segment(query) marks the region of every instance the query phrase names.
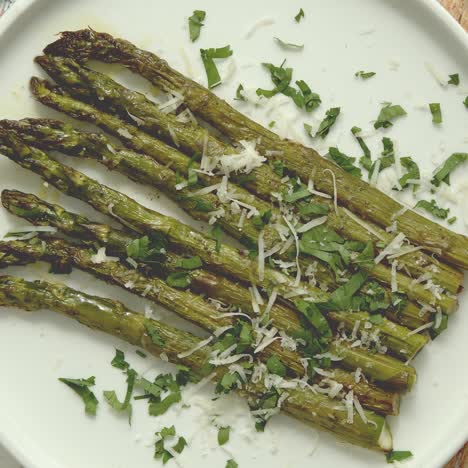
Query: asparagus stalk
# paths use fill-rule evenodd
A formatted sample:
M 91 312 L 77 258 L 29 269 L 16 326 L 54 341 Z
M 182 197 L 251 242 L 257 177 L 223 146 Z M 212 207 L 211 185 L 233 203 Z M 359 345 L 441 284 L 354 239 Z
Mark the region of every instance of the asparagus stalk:
M 44 128 L 33 137 L 37 141 L 40 134 L 46 133 L 41 140 L 48 147 L 64 150 L 72 154 L 76 154 L 77 141 L 79 141 L 79 155 L 83 155 L 83 149 L 92 149 L 89 155 L 137 180 L 155 184 L 163 189 L 171 196 L 177 198 L 184 196 L 185 191 L 175 189 L 176 174 L 166 167 L 162 167 L 149 156 L 143 157 L 127 151 L 119 153 L 114 149 L 109 152 L 110 144 L 100 145 L 104 150 L 95 151 L 96 141 L 100 138 L 86 135 L 80 136 L 75 133 L 67 139 L 66 134 L 74 131 L 62 126 L 58 138 L 54 139 L 51 130 Z M 142 147 L 137 141 L 144 142 L 144 151 L 156 158 L 164 151 L 164 157 L 159 160 L 165 165 L 169 161 L 176 167 L 177 161 L 187 157 L 179 153 L 178 158 L 171 157 L 177 150 L 168 151 L 159 149 L 165 144 L 146 135 L 134 127 L 108 114 L 101 113 L 93 107 L 61 94 L 42 81 L 33 78 L 32 83 L 33 94 L 43 103 L 76 117 L 82 118 L 102 126 L 107 130 L 111 129 L 114 134 L 124 138 L 133 147 Z M 410 299 L 426 303 L 434 303 L 446 313 L 450 313 L 457 309 L 457 298 L 443 294 L 437 297 L 420 284 L 414 284 L 409 277 L 397 272 L 397 283 L 400 289 L 407 294 Z M 239 230 L 239 215 L 231 213 L 228 202 L 225 206 L 225 215 L 219 219 L 219 223 L 234 237 L 247 239 L 252 243 L 257 244 L 258 231 L 250 220 L 245 220 L 243 230 Z M 369 273 L 378 280 L 389 285 L 392 281 L 392 272 L 382 264 L 376 264 Z M 267 249 L 277 244 L 280 239 L 277 231 L 267 225 L 264 230 L 265 245 Z M 194 201 L 186 200 L 183 206 L 191 215 L 199 219 L 210 218 L 209 214 L 201 212 Z M 333 276 L 330 271 L 322 266 L 319 270 L 318 277 L 327 287 L 336 287 Z M 215 209 L 220 203 L 216 196 L 209 195 L 197 195 L 197 199 L 204 199 Z M 256 202 L 252 206 L 267 211 L 267 207 Z M 53 123 L 54 128 L 60 127 L 60 123 Z M 86 144 L 91 139 L 95 140 L 93 144 Z M 247 201 L 247 196 L 241 198 Z M 185 171 L 190 164 L 186 164 Z M 253 203 L 250 197 L 248 202 Z M 9 127 L 14 127 L 10 122 Z M 239 192 L 238 186 L 235 192 Z
M 402 212 L 402 205 L 365 182 L 354 177 L 323 158 L 313 149 L 292 141 L 284 140 L 234 109 L 228 104 L 205 88 L 172 69 L 166 62 L 150 52 L 142 50 L 125 40 L 113 38 L 111 35 L 90 30 L 81 30 L 74 32 L 63 32 L 61 38 L 44 49 L 46 54 L 72 57 L 84 61 L 92 58 L 111 63 L 120 63 L 167 92 L 176 91 L 183 94 L 186 105 L 193 111 L 234 141 L 259 139 L 259 146 L 262 151 L 274 150 L 283 152 L 281 158 L 285 161 L 289 170 L 297 175 L 312 174 L 315 185 L 318 189 L 330 194 L 334 194 L 334 178 L 339 189 L 337 195 L 340 202 L 354 212 L 384 227 L 391 225 L 397 216 L 399 229 L 412 241 L 429 249 L 440 249 L 440 256 L 449 262 L 464 268 L 468 268 L 468 237 L 454 233 L 410 210 Z
M 165 353 L 171 362 L 187 365 L 202 378 L 201 369 L 209 358 L 212 351 L 208 345 L 182 358 L 202 341 L 190 333 L 184 332 L 155 320 L 148 319 L 128 309 L 120 302 L 89 295 L 69 288 L 62 284 L 55 284 L 42 281 L 30 282 L 10 276 L 2 276 L 0 280 L 0 304 L 4 306 L 13 306 L 32 311 L 48 308 L 74 319 L 90 328 L 110 334 L 142 348 L 156 356 Z M 384 418 L 366 410 L 364 415 L 372 423 L 366 424 L 356 414 L 352 424 L 347 424 L 347 413 L 337 406 L 335 402 L 322 395 L 317 395 L 310 391 L 295 389 L 288 390 L 289 395 L 283 403 L 281 409 L 292 416 L 326 430 L 351 443 L 373 449 L 387 451 L 392 449 L 391 435 Z M 261 383 L 246 382 L 240 392 L 247 397 L 261 398 L 268 390 Z M 220 366 L 215 369 L 215 380 L 221 379 L 230 369 L 226 366 Z M 159 339 L 154 341 L 155 333 Z
M 7 210 L 24 218 L 34 224 L 54 226 L 67 235 L 81 239 L 85 239 L 105 245 L 110 254 L 125 258 L 127 247 L 134 239 L 131 234 L 116 229 L 104 224 L 97 224 L 84 217 L 67 211 L 60 206 L 47 203 L 32 195 L 14 191 L 3 190 L 2 195 L 2 203 Z M 380 325 L 365 325 L 369 318 L 367 313 L 358 313 L 330 312 L 326 317 L 337 326 L 341 323 L 348 332 L 352 332 L 358 321 L 358 328 L 369 334 L 377 332 L 381 337 L 381 344 L 387 347 L 392 353 L 405 361 L 415 356 L 427 342 L 427 337 L 417 334 L 408 336 L 409 330 L 386 320 Z M 187 272 L 192 288 L 198 292 L 220 300 L 228 304 L 235 304 L 254 318 L 256 314 L 252 307 L 251 296 L 246 288 L 222 276 L 211 273 L 201 267 Z M 274 326 L 289 333 L 299 331 L 301 326 L 293 312 L 284 305 L 277 303 L 271 308 L 270 317 Z M 165 260 L 153 268 L 149 263 L 150 272 L 163 277 L 178 270 L 182 257 L 171 252 L 167 252 Z M 9 254 L 14 253 L 19 254 L 8 247 L 9 243 L 4 245 Z
M 259 284 L 258 269 L 258 264 L 240 255 L 238 251 L 225 245 L 217 252 L 213 241 L 198 233 L 196 234 L 189 228 L 173 219 L 159 214 L 143 207 L 127 197 L 106 187 L 102 187 L 91 179 L 55 161 L 49 159 L 45 153 L 30 147 L 23 150 L 27 151 L 36 156 L 29 159 L 18 157 L 18 153 L 9 152 L 8 156 L 25 167 L 33 170 L 54 183 L 55 177 L 51 177 L 51 170 L 44 170 L 44 166 L 51 167 L 62 177 L 69 180 L 67 184 L 60 184 L 60 189 L 79 197 L 90 203 L 97 209 L 109 214 L 109 206 L 116 207 L 110 214 L 121 220 L 124 219 L 134 227 L 137 232 L 148 230 L 148 225 L 153 229 L 159 224 L 165 226 L 157 228 L 164 232 L 169 231 L 172 242 L 200 256 L 205 262 L 242 280 Z M 267 288 L 277 286 L 284 293 L 296 285 L 289 278 L 276 271 L 266 268 L 263 279 L 260 283 Z M 402 312 L 392 318 L 399 319 L 404 318 L 404 323 L 413 326 L 421 321 L 417 309 L 413 306 L 405 308 Z M 318 301 L 327 299 L 327 294 L 312 287 L 303 285 L 302 288 Z M 81 184 L 76 185 L 78 178 L 75 174 L 79 174 L 92 185 L 94 190 L 80 190 Z M 140 223 L 145 216 L 157 218 L 158 222 Z M 106 190 L 107 197 L 95 196 L 101 190 Z M 124 205 L 133 208 L 129 210 L 120 208 Z M 119 208 L 119 212 L 114 211 Z
M 90 251 L 71 244 L 61 239 L 35 239 L 27 241 L 0 242 L 0 267 L 29 263 L 37 261 L 47 261 L 53 264 L 57 263 L 73 266 L 88 272 L 110 283 L 127 288 L 133 293 L 169 308 L 182 317 L 211 332 L 215 331 L 224 326 L 234 326 L 236 318 L 226 316 L 214 306 L 206 302 L 199 296 L 186 291 L 181 291 L 170 287 L 163 281 L 154 277 L 149 278 L 116 262 L 107 262 L 96 264 Z M 354 390 L 364 406 L 380 412 L 397 414 L 399 406 L 398 394 L 383 390 L 372 384 L 363 383 L 359 388 L 355 387 L 354 377 L 343 370 L 333 369 L 334 379 L 346 388 Z M 283 348 L 278 342 L 273 342 L 258 355 L 264 360 L 273 355 L 277 355 L 293 375 L 301 377 L 304 372 L 300 354 Z M 276 326 L 283 325 L 283 330 L 290 332 L 301 330 L 301 325 L 291 310 L 277 306 L 271 315 L 272 324 Z M 372 361 L 373 366 L 387 366 L 386 362 L 381 363 L 367 356 L 362 359 L 358 357 L 344 358 L 341 364 L 347 368 L 352 368 L 352 362 L 361 362 L 361 366 Z M 335 348 L 344 356 L 347 350 L 338 342 Z M 320 383 L 322 377 L 316 375 L 315 382 Z M 251 317 L 255 318 L 255 313 L 250 313 Z M 227 287 L 233 287 L 228 282 Z M 370 375 L 364 370 L 364 375 Z M 15 261 L 15 257 L 20 261 Z
M 184 123 L 175 115 L 163 112 L 143 94 L 131 90 L 119 84 L 106 75 L 92 70 L 80 65 L 72 59 L 60 57 L 40 56 L 35 59 L 56 82 L 67 87 L 72 93 L 85 100 L 92 98 L 95 105 L 103 105 L 114 113 L 118 113 L 123 118 L 133 122 L 137 118 L 139 127 L 174 146 L 174 140 L 181 150 L 187 154 L 202 154 L 204 150 L 208 156 L 219 156 L 236 153 L 236 148 L 216 138 L 196 123 Z M 400 257 L 398 261 L 416 278 L 432 269 L 433 281 L 454 294 L 461 290 L 463 282 L 463 272 L 437 260 L 421 251 L 414 251 Z M 331 200 L 323 199 L 321 203 L 326 204 L 330 210 L 327 221 L 328 225 L 350 239 L 358 241 L 366 241 L 371 240 L 376 243 L 390 243 L 393 236 L 378 226 L 368 222 L 369 229 L 349 216 L 340 206 L 335 214 Z M 282 179 L 265 163 L 252 171 L 253 179 L 244 183 L 250 190 L 266 200 L 270 200 L 272 192 L 284 193 L 289 189 Z
M 63 192 L 87 202 L 99 211 L 110 214 L 114 217 L 130 225 L 138 232 L 158 232 L 166 235 L 174 244 L 200 257 L 204 262 L 241 280 L 254 283 L 266 289 L 275 288 L 280 296 L 284 296 L 296 286 L 294 281 L 277 271 L 265 268 L 262 282 L 258 278 L 258 264 L 243 256 L 237 249 L 213 240 L 170 217 L 162 215 L 139 204 L 123 194 L 103 185 L 81 173 L 50 159 L 43 151 L 24 145 L 14 136 L 7 137 L 10 147 L 0 147 L 1 151 L 8 157 L 22 166 L 39 174 L 46 180 Z M 389 375 L 388 368 L 379 380 L 387 381 L 397 379 L 399 386 L 401 381 L 409 387 L 413 385 L 416 376 L 413 368 L 406 366 L 396 372 L 393 366 L 400 367 L 399 362 L 383 355 L 388 361 L 388 365 L 392 370 Z M 325 293 L 301 286 L 310 293 L 311 298 L 319 301 L 327 298 Z M 381 371 L 379 367 L 368 370 L 374 372 Z

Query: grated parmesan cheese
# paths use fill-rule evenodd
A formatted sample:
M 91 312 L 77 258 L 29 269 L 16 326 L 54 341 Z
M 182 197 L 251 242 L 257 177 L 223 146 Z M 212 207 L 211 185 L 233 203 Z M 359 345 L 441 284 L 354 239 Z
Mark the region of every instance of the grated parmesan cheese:
M 211 336 L 206 339 L 199 342 L 195 347 L 184 352 L 178 354 L 177 357 L 180 358 L 184 358 L 189 356 L 207 345 L 213 340 L 213 336 Z
M 98 264 L 108 262 L 116 262 L 120 260 L 119 257 L 115 257 L 109 256 L 106 255 L 106 247 L 102 247 L 98 249 L 97 253 L 91 256 L 91 261 L 96 264 Z
M 318 218 L 314 219 L 298 228 L 295 232 L 300 233 L 306 232 L 313 228 L 323 224 L 327 221 L 327 216 L 323 216 Z

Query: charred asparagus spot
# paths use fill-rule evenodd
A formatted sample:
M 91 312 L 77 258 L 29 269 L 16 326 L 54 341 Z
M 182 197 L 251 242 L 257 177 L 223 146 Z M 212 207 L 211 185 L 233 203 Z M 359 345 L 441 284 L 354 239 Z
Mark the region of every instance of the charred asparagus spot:
M 51 159 L 42 151 L 25 145 L 14 136 L 7 137 L 10 147 L 2 148 L 2 152 L 13 161 L 39 174 L 46 180 L 63 192 L 87 202 L 101 212 L 109 214 L 131 226 L 138 232 L 152 233 L 157 232 L 167 235 L 173 244 L 193 255 L 197 255 L 207 264 L 240 280 L 253 283 L 265 288 L 276 288 L 280 296 L 287 294 L 295 284 L 290 278 L 276 271 L 265 268 L 263 281 L 259 282 L 258 264 L 243 256 L 237 249 L 213 240 L 174 219 L 144 207 L 125 195 L 101 184 L 81 173 Z M 386 371 L 377 379 L 395 386 L 410 388 L 414 383 L 416 375 L 413 368 L 406 366 L 399 370 L 395 369 L 399 362 L 386 356 L 376 356 L 382 363 Z M 326 294 L 310 290 L 310 298 L 317 297 L 317 301 L 326 298 Z M 371 364 L 362 367 L 374 372 L 381 372 L 381 366 L 376 368 Z
M 126 151 L 118 153 L 109 150 L 109 144 L 103 145 L 105 149 L 96 152 L 96 141 L 105 137 L 95 135 L 90 156 L 138 180 L 154 184 L 166 191 L 173 198 L 185 200 L 183 207 L 193 216 L 199 219 L 208 218 L 219 209 L 220 202 L 217 197 L 209 194 L 205 196 L 197 192 L 197 197 L 189 196 L 185 192 L 191 193 L 192 188 L 177 190 L 176 174 L 166 167 L 161 165 L 170 163 L 179 168 L 177 161 L 185 159 L 185 172 L 191 163 L 187 157 L 173 149 L 168 151 L 167 146 L 142 132 L 135 127 L 124 122 L 115 117 L 97 110 L 92 106 L 69 97 L 45 82 L 35 78 L 32 82 L 33 93 L 41 102 L 76 117 L 91 121 L 121 137 L 125 134 L 127 143 L 134 148 L 144 151 L 152 157 Z M 432 292 L 405 275 L 396 272 L 398 286 L 412 299 L 425 303 L 435 302 L 445 313 L 450 313 L 457 309 L 457 298 L 443 294 L 435 297 Z M 240 214 L 233 214 L 230 209 L 230 200 L 220 207 L 224 214 L 219 220 L 220 225 L 233 236 L 256 244 L 259 233 L 252 221 L 245 220 L 242 231 L 238 229 Z M 253 207 L 260 213 L 268 211 L 268 206 L 262 205 L 259 200 L 237 187 L 235 193 L 242 193 L 241 202 Z M 387 285 L 392 282 L 392 272 L 382 264 L 376 264 L 369 273 Z M 336 288 L 337 286 L 333 273 L 322 265 L 317 272 L 318 279 L 326 286 Z M 278 244 L 280 237 L 277 230 L 267 225 L 264 229 L 264 241 L 267 249 Z M 65 142 L 58 147 L 76 156 L 76 148 L 70 149 L 73 143 Z M 81 138 L 80 155 L 83 155 L 87 147 L 86 141 L 92 137 Z M 51 133 L 44 129 L 47 147 L 55 147 L 50 145 Z M 61 129 L 60 140 L 73 129 Z M 181 178 L 180 188 L 188 185 L 188 180 Z M 203 200 L 203 207 L 209 206 L 209 209 L 200 209 L 200 200 Z M 303 258 L 301 262 L 305 269 L 308 264 Z M 72 141 L 79 139 L 78 135 L 73 135 Z M 160 165 L 151 158 L 159 159 Z
M 208 345 L 192 352 L 202 341 L 193 335 L 144 316 L 129 310 L 120 302 L 89 295 L 69 288 L 62 284 L 56 284 L 43 281 L 30 282 L 11 276 L 2 276 L 0 280 L 0 302 L 2 306 L 18 307 L 31 311 L 48 308 L 73 319 L 92 329 L 101 331 L 140 347 L 158 357 L 164 352 L 171 362 L 188 366 L 202 378 L 201 369 L 209 359 L 213 350 Z M 368 411 L 364 412 L 367 424 L 355 413 L 352 424 L 347 423 L 347 412 L 337 407 L 337 403 L 323 395 L 318 395 L 308 390 L 288 389 L 289 394 L 280 408 L 289 415 L 333 433 L 347 442 L 375 450 L 388 451 L 392 449 L 392 439 L 390 431 L 383 417 Z M 246 382 L 239 391 L 245 397 L 261 398 L 268 391 L 262 383 Z M 220 366 L 214 369 L 214 381 L 218 381 L 229 372 L 228 366 Z
M 73 57 L 81 61 L 95 59 L 110 63 L 119 63 L 147 79 L 153 84 L 167 92 L 175 91 L 184 95 L 184 102 L 191 110 L 216 128 L 233 141 L 259 139 L 259 149 L 266 155 L 268 150 L 281 151 L 281 159 L 285 161 L 287 168 L 299 177 L 308 174 L 312 175 L 316 188 L 333 196 L 335 185 L 329 171 L 334 174 L 338 191 L 337 196 L 340 203 L 361 216 L 383 227 L 390 226 L 398 217 L 398 229 L 416 244 L 433 249 L 440 249 L 440 257 L 453 264 L 468 269 L 468 237 L 454 233 L 410 210 L 402 212 L 402 205 L 363 181 L 349 174 L 322 157 L 313 149 L 289 140 L 283 140 L 277 135 L 243 115 L 207 89 L 184 76 L 170 67 L 167 62 L 152 53 L 138 48 L 130 42 L 91 30 L 81 30 L 73 32 L 63 32 L 61 38 L 45 48 L 45 54 Z M 271 160 L 280 157 L 271 155 Z
M 189 122 L 183 122 L 178 116 L 164 112 L 144 95 L 124 87 L 106 75 L 92 70 L 80 65 L 72 59 L 63 57 L 41 56 L 35 59 L 53 79 L 77 97 L 118 115 L 123 119 L 137 124 L 140 128 L 189 155 L 205 153 L 209 156 L 222 156 L 236 153 L 237 149 L 210 134 L 193 119 Z M 398 262 L 416 278 L 432 269 L 432 280 L 454 295 L 463 287 L 463 273 L 457 269 L 435 259 L 430 255 L 418 250 L 400 256 Z M 363 242 L 372 241 L 376 244 L 389 244 L 394 237 L 384 229 L 370 222 L 358 222 L 339 206 L 336 214 L 332 201 L 321 197 L 320 202 L 329 208 L 327 225 L 348 239 Z M 243 185 L 263 199 L 275 201 L 271 193 L 287 193 L 289 188 L 267 163 L 253 170 L 247 181 L 231 176 L 233 180 Z M 389 277 L 381 267 L 375 274 L 388 283 Z M 299 201 L 295 203 L 300 210 L 308 203 Z

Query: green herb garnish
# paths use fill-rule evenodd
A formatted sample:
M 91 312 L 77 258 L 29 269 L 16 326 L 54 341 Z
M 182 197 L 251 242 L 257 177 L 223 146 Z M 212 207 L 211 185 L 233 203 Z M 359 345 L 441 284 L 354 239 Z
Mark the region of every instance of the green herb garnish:
M 304 216 L 308 216 L 313 215 L 322 216 L 328 214 L 329 210 L 329 209 L 328 205 L 321 204 L 317 203 L 309 203 L 303 205 L 299 207 L 299 213 Z
M 243 96 L 244 86 L 241 84 L 240 83 L 236 91 L 236 97 L 234 98 L 235 100 L 246 101 L 246 99 L 244 95 Z
M 164 347 L 165 343 L 164 339 L 161 336 L 157 328 L 151 320 L 146 320 L 144 325 L 147 333 L 150 337 L 153 343 L 158 346 L 160 347 Z
M 382 324 L 384 320 L 382 315 L 380 314 L 372 314 L 374 315 L 370 315 L 369 320 L 372 324 L 378 325 Z
M 402 189 L 406 188 L 410 185 L 408 181 L 411 180 L 420 180 L 420 171 L 417 163 L 413 161 L 411 157 L 407 156 L 409 157 L 404 157 L 400 158 L 400 164 L 408 171 L 399 179 L 399 183 Z M 418 184 L 413 184 L 413 190 L 416 191 Z M 396 190 L 395 186 L 393 190 Z
M 440 103 L 430 103 L 429 106 L 430 111 L 432 115 L 432 122 L 438 124 L 442 123 L 442 115 L 441 110 Z
M 96 377 L 92 376 L 87 379 L 82 379 L 60 378 L 58 380 L 64 383 L 80 396 L 85 405 L 85 413 L 92 415 L 96 415 L 96 412 L 98 404 L 99 403 L 93 392 L 88 388 L 95 385 L 95 378 Z
M 221 227 L 219 225 L 216 225 L 211 229 L 210 234 L 211 238 L 216 241 L 215 251 L 219 253 L 221 248 L 222 242 L 221 244 L 222 231 Z
M 374 72 L 365 72 L 361 70 L 355 73 L 355 76 L 363 79 L 367 79 L 372 77 L 377 74 Z
M 277 375 L 281 377 L 285 377 L 286 373 L 286 367 L 278 357 L 277 355 L 273 355 L 268 358 L 268 359 L 266 363 L 267 368 L 270 373 Z
M 356 158 L 348 156 L 341 152 L 340 152 L 338 148 L 334 147 L 330 147 L 328 153 L 332 160 L 340 167 L 354 176 L 359 178 L 363 175 L 360 169 L 354 165 Z
M 296 106 L 309 112 L 317 108 L 321 102 L 320 96 L 316 93 L 312 92 L 309 86 L 302 80 L 295 81 L 298 89 L 293 88 L 290 84 L 291 84 L 293 69 L 291 68 L 284 68 L 284 61 L 279 67 L 269 63 L 264 63 L 262 64 L 270 73 L 271 80 L 275 86 L 272 90 L 267 90 L 259 88 L 256 91 L 257 95 L 270 98 L 280 93 L 289 97 L 295 102 Z
M 192 257 L 179 259 L 176 263 L 176 267 L 179 268 L 187 270 L 192 270 L 203 267 L 203 262 L 199 256 L 194 256 Z
M 204 25 L 203 21 L 204 21 L 206 16 L 206 12 L 201 10 L 194 10 L 192 16 L 188 18 L 190 38 L 192 42 L 193 42 L 199 38 L 201 29 Z
M 448 84 L 452 84 L 453 85 L 458 86 L 460 82 L 459 75 L 458 73 L 450 75 L 449 76 Z
M 136 354 L 143 358 L 146 358 L 147 356 L 144 352 L 140 350 L 136 350 L 136 352 L 135 350 Z
M 156 255 L 160 255 L 166 251 L 168 244 L 167 240 L 163 234 L 155 233 L 150 236 L 144 236 L 140 238 L 132 240 L 127 246 L 127 255 L 132 258 L 136 260 L 146 260 Z
M 123 402 L 120 402 L 116 395 L 115 391 L 104 391 L 103 394 L 106 400 L 111 407 L 120 412 L 123 411 L 127 411 L 129 415 L 129 424 L 131 420 L 132 406 L 130 402 L 134 387 L 135 381 L 137 374 L 133 369 L 127 369 L 127 388 L 124 400 Z
M 449 208 L 447 209 L 440 208 L 436 203 L 436 202 L 433 198 L 430 202 L 425 200 L 421 200 L 416 203 L 415 208 L 420 208 L 430 213 L 434 216 L 440 219 L 446 219 L 450 210 Z
M 452 217 L 447 220 L 448 224 L 452 225 L 452 224 L 456 222 L 457 218 L 455 215 L 454 217 Z
M 165 464 L 174 457 L 165 447 L 166 440 L 176 437 L 176 431 L 174 426 L 170 427 L 166 427 L 162 429 L 158 432 L 156 434 L 159 438 L 155 444 L 155 449 L 154 458 L 159 459 Z M 180 454 L 184 449 L 187 445 L 187 440 L 183 437 L 179 437 L 177 443 L 172 446 L 172 450 Z
M 450 175 L 453 170 L 461 164 L 468 160 L 468 153 L 454 153 L 445 161 L 439 169 L 437 169 L 431 181 L 432 184 L 438 187 L 443 182 L 450 186 Z
M 376 121 L 374 124 L 374 129 L 383 128 L 387 128 L 393 125 L 391 121 L 399 117 L 401 117 L 407 114 L 405 110 L 399 105 L 393 105 L 390 103 L 386 103 L 382 109 L 381 109 Z
M 412 452 L 408 451 L 392 451 L 388 453 L 387 452 L 386 457 L 387 463 L 393 463 L 396 461 L 402 461 L 407 459 L 413 456 Z
M 122 370 L 127 370 L 129 367 L 129 363 L 125 360 L 125 356 L 124 352 L 116 348 L 116 352 L 115 356 L 111 362 L 112 366 Z
M 302 8 L 301 7 L 298 13 L 294 18 L 297 23 L 299 23 L 305 16 L 305 14 Z
M 181 289 L 185 289 L 190 286 L 191 282 L 191 278 L 188 272 L 173 272 L 168 275 L 166 279 L 166 283 L 171 287 Z
M 284 162 L 280 160 L 274 160 L 272 166 L 273 164 L 273 172 L 280 177 L 283 177 L 284 173 Z
M 360 135 L 362 129 L 356 126 L 351 128 L 352 135 L 354 135 L 364 154 L 360 159 L 359 162 L 364 168 L 370 171 L 372 164 L 371 154 L 370 150 Z
M 221 446 L 225 444 L 229 441 L 230 433 L 230 426 L 225 426 L 227 427 L 220 427 L 218 431 L 218 437 L 217 435 L 218 443 Z
M 208 84 L 208 88 L 211 89 L 221 84 L 221 78 L 215 63 L 213 59 L 220 59 L 227 58 L 233 54 L 233 52 L 228 44 L 227 46 L 220 48 L 200 49 L 201 57 L 203 62 L 207 77 Z
M 326 115 L 320 124 L 317 132 L 314 137 L 320 136 L 321 138 L 325 138 L 328 134 L 331 128 L 335 123 L 340 113 L 340 107 L 332 108 L 326 111 Z

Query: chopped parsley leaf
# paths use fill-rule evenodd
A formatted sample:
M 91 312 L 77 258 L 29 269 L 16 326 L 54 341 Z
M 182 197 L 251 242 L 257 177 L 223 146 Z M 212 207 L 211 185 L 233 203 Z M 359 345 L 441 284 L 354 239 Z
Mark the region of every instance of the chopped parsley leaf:
M 448 84 L 452 84 L 453 85 L 458 86 L 460 82 L 459 74 L 457 73 L 455 74 L 449 75 L 449 77 Z
M 363 79 L 367 79 L 372 77 L 377 74 L 374 72 L 365 72 L 361 70 L 355 73 L 355 76 L 360 78 Z
M 146 358 L 147 356 L 144 352 L 140 350 L 136 350 L 136 354 L 143 358 Z
M 263 212 L 258 215 L 253 216 L 251 220 L 253 225 L 259 229 L 262 229 L 270 222 L 272 215 L 271 209 Z
M 275 126 L 276 122 L 277 121 L 270 121 L 268 125 L 269 128 L 273 128 Z
M 131 420 L 132 410 L 132 406 L 130 402 L 134 387 L 137 374 L 133 369 L 127 369 L 127 388 L 124 400 L 123 402 L 120 402 L 116 395 L 115 391 L 104 391 L 103 394 L 106 400 L 111 407 L 118 411 L 127 411 L 129 415 L 129 424 Z
M 181 289 L 185 289 L 190 286 L 191 282 L 191 278 L 188 272 L 173 272 L 168 275 L 166 279 L 166 283 L 171 287 Z
M 229 440 L 230 434 L 230 426 L 225 426 L 227 427 L 220 427 L 218 431 L 218 435 L 217 437 L 219 446 L 225 445 Z
M 298 13 L 294 18 L 297 23 L 299 23 L 305 16 L 305 14 L 302 8 L 301 7 Z
M 370 171 L 372 166 L 371 152 L 367 145 L 359 134 L 361 133 L 362 129 L 355 126 L 351 128 L 352 135 L 354 135 L 364 154 L 360 159 L 359 162 L 366 170 Z
M 368 242 L 365 247 L 362 251 L 353 261 L 353 263 L 361 268 L 368 270 L 372 269 L 375 265 L 374 258 L 375 258 L 374 251 L 374 247 L 372 242 Z
M 440 103 L 430 103 L 429 106 L 430 111 L 432 115 L 432 122 L 438 124 L 442 123 L 442 115 L 441 110 Z
M 138 260 L 147 260 L 154 256 L 163 254 L 167 248 L 168 242 L 164 235 L 158 233 L 154 233 L 149 236 L 146 235 L 140 238 L 132 240 L 127 246 L 127 253 L 128 257 Z
M 99 403 L 93 392 L 88 388 L 95 385 L 95 378 L 96 377 L 92 376 L 87 379 L 81 379 L 61 378 L 57 379 L 63 383 L 64 383 L 80 396 L 85 405 L 85 413 L 95 416 L 98 404 Z
M 187 270 L 191 270 L 199 268 L 203 266 L 203 262 L 199 256 L 194 256 L 192 257 L 186 258 L 182 258 L 178 259 L 176 263 L 176 267 L 179 268 Z
M 320 124 L 317 132 L 314 137 L 320 136 L 321 138 L 325 138 L 328 134 L 331 128 L 335 123 L 340 113 L 340 107 L 332 108 L 326 111 L 326 115 Z
M 273 172 L 280 177 L 283 177 L 284 171 L 284 162 L 280 160 L 277 160 L 273 161 Z
M 115 356 L 111 362 L 112 366 L 122 370 L 126 370 L 129 368 L 129 364 L 125 359 L 125 355 L 122 350 L 116 349 L 116 353 Z
M 236 91 L 236 97 L 234 98 L 235 100 L 246 101 L 246 99 L 244 95 L 243 96 L 244 86 L 241 84 L 240 83 Z
M 316 203 L 309 203 L 303 205 L 299 207 L 299 214 L 303 215 L 304 216 L 315 215 L 320 216 L 328 214 L 329 210 L 329 206 L 324 204 Z
M 393 451 L 393 450 L 386 454 L 386 457 L 387 463 L 393 463 L 396 461 L 402 461 L 407 459 L 413 456 L 412 452 L 408 451 Z
M 468 96 L 467 96 L 464 101 L 464 104 L 467 109 L 468 107 Z
M 335 290 L 330 296 L 329 301 L 325 304 L 325 308 L 329 310 L 346 310 L 353 309 L 353 297 L 359 290 L 367 280 L 368 273 L 364 271 L 359 271 L 350 278 L 347 283 L 344 284 Z
M 405 110 L 399 105 L 393 105 L 390 103 L 386 103 L 381 109 L 376 121 L 374 124 L 374 129 L 383 128 L 387 128 L 393 125 L 391 121 L 399 117 L 401 117 L 407 114 Z
M 221 84 L 221 78 L 215 63 L 213 59 L 218 59 L 227 58 L 233 54 L 229 44 L 227 46 L 219 48 L 200 49 L 201 56 L 206 73 L 207 77 L 208 84 L 208 88 L 211 89 Z
M 455 215 L 454 217 L 452 217 L 447 220 L 448 224 L 450 224 L 450 225 L 456 222 L 457 218 Z
M 204 25 L 203 21 L 204 21 L 206 16 L 206 12 L 201 10 L 194 10 L 192 16 L 188 18 L 189 26 L 189 30 L 190 38 L 192 42 L 196 41 L 199 38 L 201 29 Z
M 220 226 L 219 225 L 215 225 L 211 230 L 210 235 L 212 239 L 216 241 L 215 251 L 219 253 L 221 248 L 222 243 L 221 242 L 222 231 Z
M 468 160 L 468 153 L 454 153 L 445 161 L 439 169 L 437 169 L 431 181 L 432 184 L 438 187 L 443 182 L 450 186 L 450 175 L 453 170 L 461 164 Z
M 268 371 L 273 374 L 277 375 L 281 377 L 285 377 L 286 373 L 286 367 L 278 357 L 278 356 L 274 354 L 274 355 L 270 356 L 267 361 L 266 364 Z
M 372 314 L 374 315 L 370 315 L 369 320 L 372 324 L 378 325 L 382 324 L 384 320 L 382 315 L 380 314 Z
M 326 319 L 322 313 L 316 305 L 310 302 L 299 300 L 295 302 L 296 308 L 300 311 L 321 337 L 329 338 L 333 335 Z
M 340 167 L 354 176 L 359 178 L 363 175 L 360 169 L 354 165 L 356 158 L 348 156 L 341 152 L 340 152 L 338 148 L 334 147 L 330 147 L 328 153 L 332 160 Z
M 160 347 L 164 347 L 165 343 L 164 339 L 161 336 L 157 327 L 154 323 L 154 322 L 148 319 L 149 320 L 146 320 L 144 325 L 145 327 L 146 332 L 149 336 L 154 344 Z
M 173 457 L 172 453 L 165 448 L 165 444 L 166 440 L 176 437 L 176 431 L 174 426 L 166 427 L 157 432 L 158 439 L 155 444 L 155 448 L 154 459 L 161 459 L 164 465 Z M 171 447 L 173 451 L 180 454 L 188 444 L 184 437 L 179 437 L 176 444 Z
M 439 207 L 436 203 L 434 199 L 433 198 L 430 202 L 425 200 L 421 200 L 416 203 L 415 208 L 420 208 L 430 213 L 434 216 L 440 219 L 446 219 L 450 210 L 449 208 L 445 209 Z
M 282 47 L 288 49 L 294 49 L 301 50 L 304 48 L 304 44 L 296 44 L 283 41 L 279 38 L 278 37 L 274 37 L 274 40 Z
M 320 96 L 316 93 L 312 92 L 309 86 L 302 80 L 295 81 L 298 89 L 296 89 L 290 86 L 293 71 L 292 68 L 284 68 L 284 61 L 279 67 L 269 63 L 264 63 L 262 64 L 270 73 L 271 80 L 275 86 L 272 90 L 267 90 L 259 88 L 256 91 L 257 95 L 266 97 L 268 99 L 280 93 L 291 98 L 295 102 L 296 106 L 309 112 L 317 108 L 321 102 Z
M 413 161 L 411 157 L 407 156 L 409 157 L 404 157 L 400 158 L 400 164 L 408 171 L 399 179 L 399 183 L 402 189 L 406 188 L 410 185 L 408 181 L 411 180 L 420 180 L 420 171 L 417 163 Z M 413 190 L 416 191 L 418 185 L 413 183 Z M 396 190 L 396 187 L 393 188 Z

